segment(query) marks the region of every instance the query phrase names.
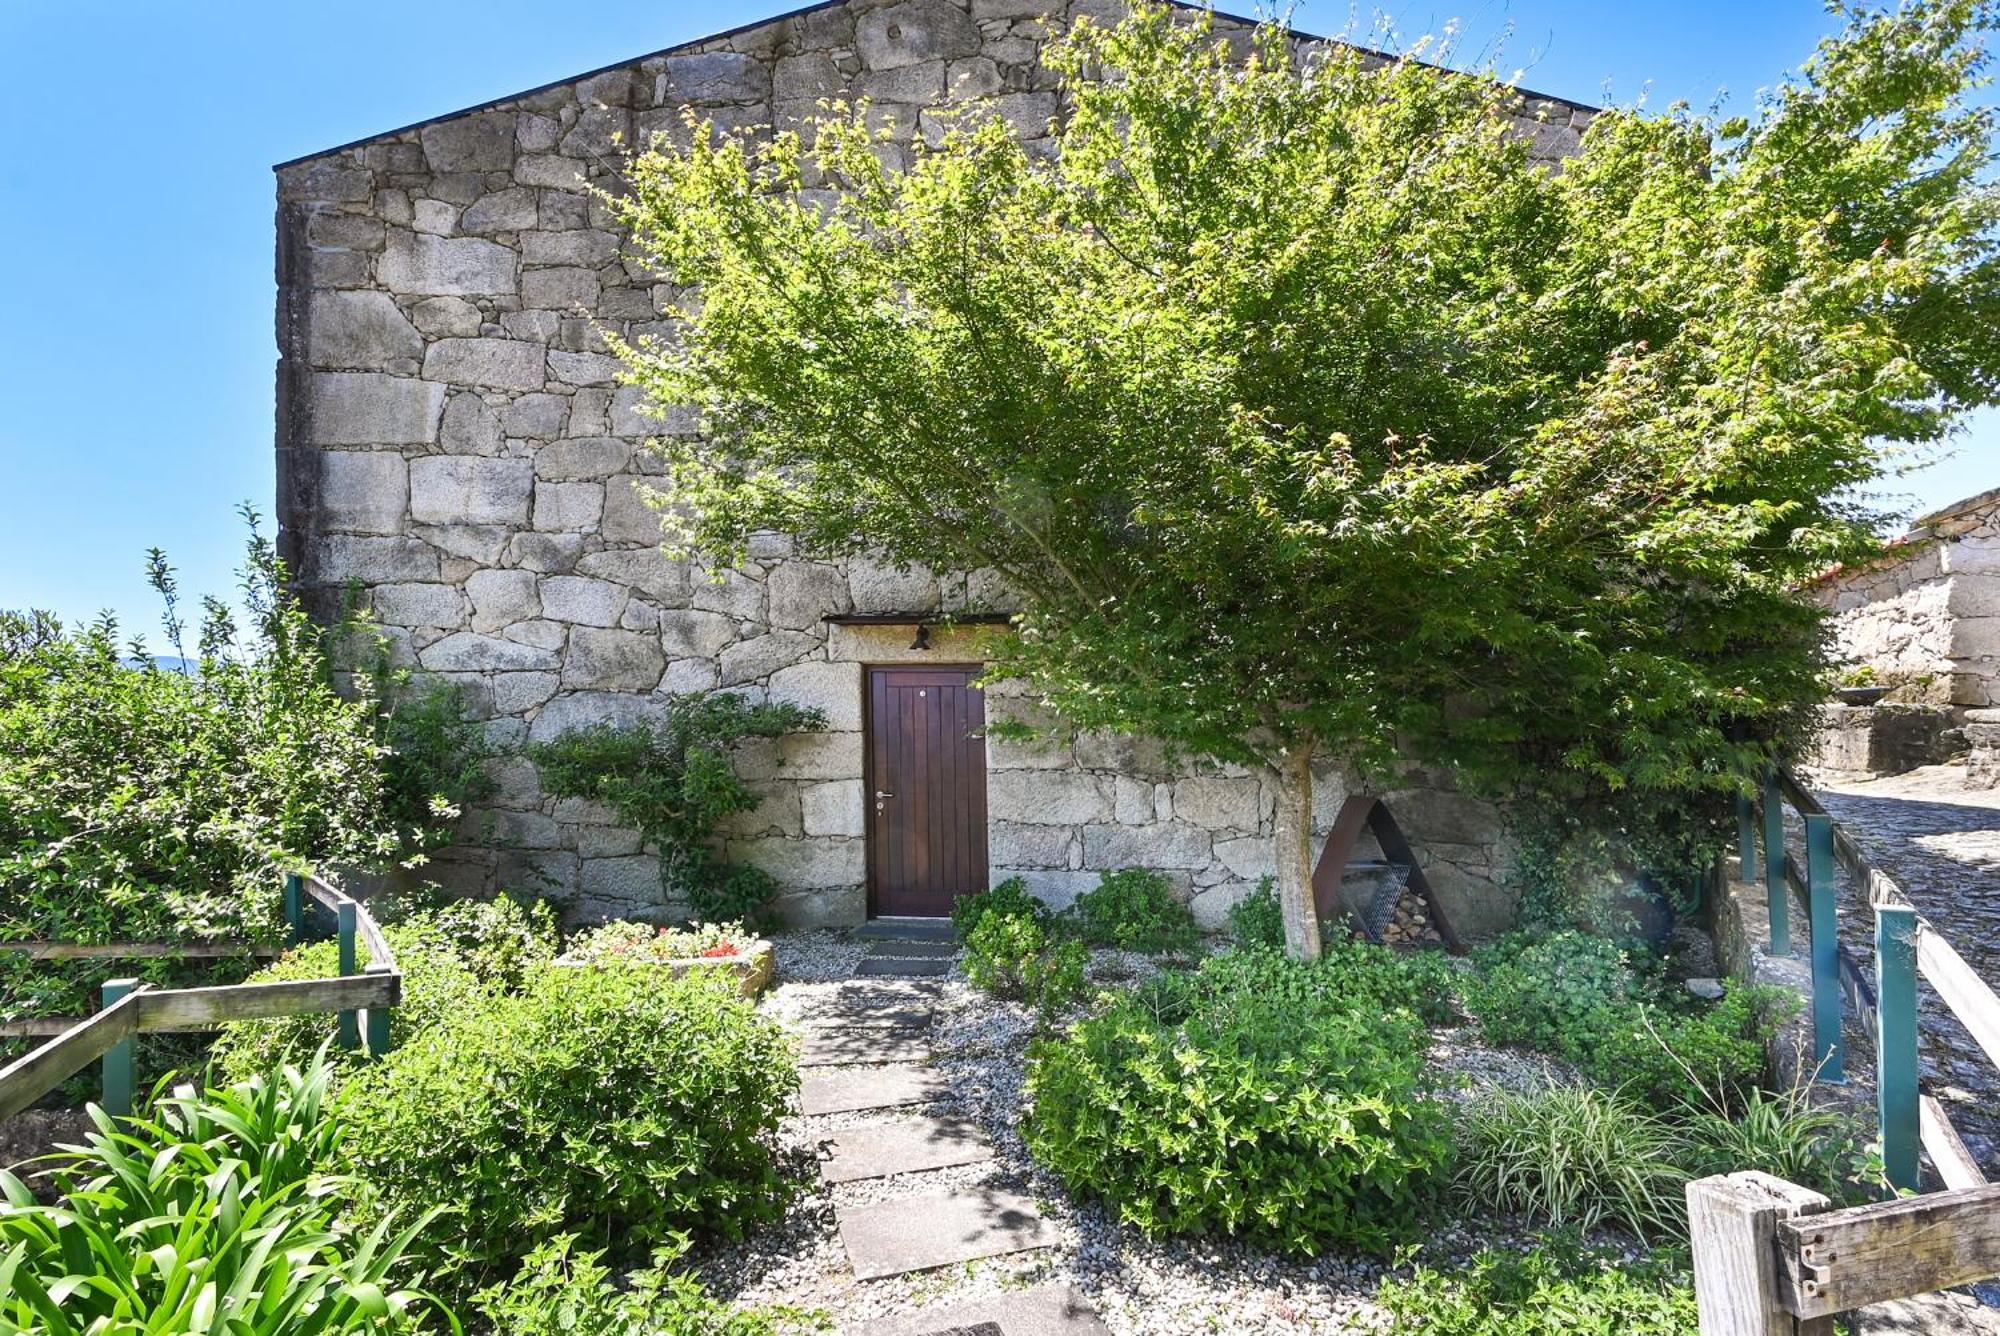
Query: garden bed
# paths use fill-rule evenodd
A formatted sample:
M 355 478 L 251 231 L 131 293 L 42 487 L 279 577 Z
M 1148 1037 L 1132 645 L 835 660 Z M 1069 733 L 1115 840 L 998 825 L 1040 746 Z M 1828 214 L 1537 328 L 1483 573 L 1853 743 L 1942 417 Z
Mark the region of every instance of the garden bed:
M 617 922 L 581 934 L 553 964 L 567 968 L 640 965 L 665 971 L 671 978 L 702 971 L 723 971 L 737 975 L 739 995 L 752 999 L 770 988 L 776 977 L 776 955 L 771 941 L 719 927 L 672 928 Z

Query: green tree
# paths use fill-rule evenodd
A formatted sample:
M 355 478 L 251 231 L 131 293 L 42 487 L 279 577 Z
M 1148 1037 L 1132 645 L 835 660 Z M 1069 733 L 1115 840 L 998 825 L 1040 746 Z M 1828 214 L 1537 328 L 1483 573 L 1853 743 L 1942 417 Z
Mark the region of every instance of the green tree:
M 638 158 L 622 213 L 644 253 L 687 295 L 675 337 L 620 347 L 629 375 L 659 403 L 697 406 L 704 435 L 660 442 L 670 468 L 661 501 L 671 545 L 734 561 L 757 529 L 790 531 L 810 549 L 1001 573 L 1021 597 L 1016 636 L 998 650 L 994 672 L 1025 676 L 1072 725 L 1147 732 L 1194 753 L 1266 767 L 1277 783 L 1280 898 L 1293 954 L 1317 953 L 1308 882 L 1314 758 L 1380 774 L 1406 757 L 1683 855 L 1754 772 L 1791 743 L 1824 675 L 1819 614 L 1788 592 L 1803 575 L 1869 549 L 1873 517 L 1851 498 L 1891 454 L 1936 443 L 1994 390 L 1996 292 L 1989 113 L 1970 104 L 1993 11 L 1975 0 L 1913 0 L 1894 14 L 1858 14 L 1749 119 L 1607 110 L 1560 171 L 1534 158 L 1521 98 L 1499 80 L 1260 31 L 1247 59 L 1216 38 L 1208 21 L 1144 4 L 1112 29 L 1081 22 L 1045 56 L 1066 82 L 1055 155 L 1036 154 L 976 109 L 900 165 L 868 129 L 866 108 L 833 107 L 812 138 L 662 140 Z

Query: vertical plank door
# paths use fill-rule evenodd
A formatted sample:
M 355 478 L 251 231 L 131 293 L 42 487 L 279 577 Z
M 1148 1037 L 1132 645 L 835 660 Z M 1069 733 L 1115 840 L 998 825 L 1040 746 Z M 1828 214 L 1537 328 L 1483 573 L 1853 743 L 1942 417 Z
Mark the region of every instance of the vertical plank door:
M 875 667 L 868 670 L 866 795 L 868 828 L 869 910 L 871 917 L 943 917 L 958 896 L 985 889 L 987 881 L 986 767 L 983 693 L 972 684 L 983 670 L 976 666 Z

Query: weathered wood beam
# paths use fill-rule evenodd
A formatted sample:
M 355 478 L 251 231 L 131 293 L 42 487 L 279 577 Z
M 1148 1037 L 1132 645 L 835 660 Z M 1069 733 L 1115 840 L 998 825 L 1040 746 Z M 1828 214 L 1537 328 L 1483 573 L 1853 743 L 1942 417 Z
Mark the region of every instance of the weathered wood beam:
M 140 1032 L 153 1032 L 202 1029 L 224 1021 L 254 1019 L 324 1012 L 339 1012 L 379 1006 L 394 1006 L 400 1002 L 401 974 L 389 973 L 333 978 L 236 985 L 147 993 L 139 1013 L 137 1028 Z
M 144 988 L 129 994 L 52 1041 L 33 1050 L 0 1071 L 0 1119 L 11 1117 L 32 1105 L 46 1093 L 94 1061 L 136 1031 L 141 1008 L 149 994 Z
M 2000 1187 L 1989 1187 L 1906 1198 L 1786 1221 L 1779 1226 L 1780 1255 L 1785 1267 L 1791 1310 L 1803 1316 L 1828 1315 L 1971 1283 L 2000 1274 Z
M 25 954 L 34 959 L 60 960 L 83 959 L 132 959 L 171 958 L 206 960 L 246 957 L 269 959 L 282 955 L 282 948 L 232 943 L 186 943 L 128 942 L 101 944 L 81 944 L 41 941 L 0 941 L 0 954 Z
M 1978 976 L 1953 947 L 1927 921 L 1919 920 L 1916 946 L 1919 971 L 1992 1061 L 2000 1066 L 2000 996 Z
M 1988 1186 L 1987 1180 L 1939 1102 L 1931 1096 L 1922 1096 L 1919 1105 L 1921 1143 L 1947 1189 L 1954 1191 L 1975 1189 Z
M 1800 1322 L 1785 1305 L 1777 1233 L 1782 1224 L 1800 1216 L 1812 1218 L 1831 1204 L 1824 1195 L 1763 1173 L 1748 1171 L 1700 1179 L 1687 1185 L 1686 1192 L 1701 1336 L 1832 1336 L 1831 1318 Z

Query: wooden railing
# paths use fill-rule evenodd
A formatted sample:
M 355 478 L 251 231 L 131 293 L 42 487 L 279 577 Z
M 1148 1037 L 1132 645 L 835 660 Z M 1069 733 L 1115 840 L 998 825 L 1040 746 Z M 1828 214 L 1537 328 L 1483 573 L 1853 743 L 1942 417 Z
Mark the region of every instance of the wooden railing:
M 378 1055 L 389 1050 L 391 1010 L 401 1002 L 402 976 L 385 937 L 363 904 L 316 879 L 291 876 L 285 882 L 285 911 L 295 939 L 303 935 L 308 899 L 332 913 L 338 942 L 339 976 L 314 979 L 179 989 L 157 989 L 127 977 L 104 984 L 101 1009 L 0 1070 L 0 1119 L 13 1116 L 92 1063 L 102 1060 L 102 1105 L 108 1112 L 121 1115 L 131 1112 L 136 1079 L 135 1036 L 142 1033 L 205 1030 L 227 1021 L 329 1012 L 338 1013 L 337 1040 L 345 1048 L 360 1047 L 365 1027 L 368 1052 Z M 366 942 L 371 958 L 365 970 L 357 970 L 358 944 Z
M 2000 999 L 1792 775 L 1779 771 L 1766 783 L 1760 804 L 1739 804 L 1739 855 L 1742 880 L 1763 876 L 1773 955 L 1791 955 L 1790 904 L 1795 895 L 1805 903 L 1811 961 L 1813 1043 L 1821 1080 L 1842 1081 L 1846 1055 L 1840 1028 L 1848 1006 L 1874 1036 L 1877 1105 L 1885 1172 L 1893 1189 L 1914 1194 L 1919 1184 L 1920 1152 L 1928 1154 L 1946 1190 L 1837 1211 L 1817 1192 L 1758 1172 L 1737 1173 L 1698 1180 L 1687 1191 L 1702 1336 L 1794 1336 L 1833 1332 L 1833 1315 L 2000 1275 L 2000 1187 L 1989 1186 L 1940 1105 L 1919 1090 L 1917 978 L 1924 978 L 1991 1060 L 2000 1066 Z M 1872 978 L 1837 940 L 1836 862 L 1864 889 L 1874 920 L 1875 959 Z M 1786 851 L 1784 805 L 1795 808 L 1805 825 L 1805 867 Z

